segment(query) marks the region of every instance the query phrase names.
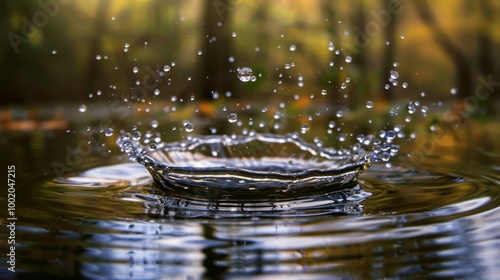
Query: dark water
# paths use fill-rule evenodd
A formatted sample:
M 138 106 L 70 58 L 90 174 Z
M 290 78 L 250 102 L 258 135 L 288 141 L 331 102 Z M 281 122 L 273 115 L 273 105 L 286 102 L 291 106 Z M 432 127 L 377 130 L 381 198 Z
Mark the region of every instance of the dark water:
M 63 132 L 53 134 L 2 136 L 2 165 L 6 174 L 6 165 L 16 165 L 16 274 L 8 272 L 6 237 L 1 240 L 0 278 L 16 278 L 32 279 L 36 277 L 61 278 L 78 277 L 100 279 L 243 279 L 256 276 L 260 279 L 416 279 L 430 278 L 461 279 L 496 279 L 500 272 L 500 183 L 498 154 L 484 149 L 478 139 L 460 145 L 439 147 L 414 168 L 400 167 L 396 160 L 391 167 L 375 165 L 360 176 L 357 185 L 325 196 L 320 195 L 294 203 L 287 202 L 262 205 L 224 205 L 225 216 L 218 215 L 219 207 L 181 198 L 167 197 L 153 185 L 153 180 L 144 167 L 112 156 L 89 155 L 58 179 L 51 165 L 55 162 L 66 163 L 66 146 L 75 147 L 81 139 Z M 7 223 L 6 186 L 1 189 L 1 221 Z M 1 237 L 9 235 L 6 225 L 0 228 Z

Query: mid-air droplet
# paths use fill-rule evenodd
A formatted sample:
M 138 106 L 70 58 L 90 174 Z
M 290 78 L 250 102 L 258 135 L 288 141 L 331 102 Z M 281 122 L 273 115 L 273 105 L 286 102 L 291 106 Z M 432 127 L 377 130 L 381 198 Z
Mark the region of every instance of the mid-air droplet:
M 241 67 L 243 68 L 239 68 L 238 73 L 238 77 L 241 81 L 246 82 L 250 81 L 253 79 L 255 79 L 253 73 L 252 69 L 251 69 L 247 67 Z
M 237 114 L 233 113 L 229 114 L 227 118 L 228 120 L 228 122 L 233 123 L 235 123 L 237 120 Z
M 112 136 L 114 132 L 112 128 L 107 128 L 105 131 L 105 135 L 109 137 L 110 136 Z
M 188 122 L 187 121 L 184 125 L 184 128 L 186 132 L 192 132 L 194 129 L 194 125 L 192 123 Z

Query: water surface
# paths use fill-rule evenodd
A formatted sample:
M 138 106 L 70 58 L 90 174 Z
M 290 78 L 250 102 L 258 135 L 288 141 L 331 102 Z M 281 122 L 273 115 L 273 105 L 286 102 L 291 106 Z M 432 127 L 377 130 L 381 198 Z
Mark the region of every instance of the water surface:
M 45 276 L 52 277 L 81 277 L 97 279 L 243 279 L 258 275 L 260 279 L 391 278 L 441 278 L 494 279 L 500 272 L 500 254 L 497 248 L 500 244 L 500 205 L 498 156 L 468 144 L 457 147 L 443 147 L 414 168 L 376 164 L 360 176 L 356 184 L 326 195 L 319 194 L 300 201 L 254 205 L 247 204 L 216 205 L 185 198 L 168 196 L 154 185 L 152 177 L 143 166 L 115 156 L 101 157 L 96 155 L 88 156 L 69 173 L 58 179 L 50 165 L 54 160 L 64 163 L 66 154 L 60 152 L 61 146 L 74 145 L 79 140 L 75 135 L 62 133 L 56 135 L 4 136 L 3 140 L 9 143 L 8 148 L 2 148 L 2 164 L 16 164 L 17 176 L 16 227 L 17 275 L 6 271 L 5 255 L 2 256 L 1 278 Z M 2 204 L 6 205 L 4 193 L 2 189 Z M 3 225 L 0 230 L 5 237 L 6 229 Z M 2 251 L 6 252 L 6 243 L 2 242 Z

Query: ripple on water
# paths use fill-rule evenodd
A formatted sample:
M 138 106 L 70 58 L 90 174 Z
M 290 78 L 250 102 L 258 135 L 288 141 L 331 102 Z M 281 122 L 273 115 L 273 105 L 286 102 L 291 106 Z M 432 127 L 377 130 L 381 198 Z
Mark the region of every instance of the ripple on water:
M 78 262 L 79 269 L 66 271 L 64 275 L 75 273 L 90 278 L 154 278 L 169 273 L 200 278 L 209 275 L 220 277 L 242 277 L 257 273 L 293 275 L 305 278 L 319 278 L 335 276 L 348 278 L 427 277 L 490 279 L 497 276 L 500 256 L 498 252 L 500 218 L 498 210 L 500 203 L 498 172 L 480 167 L 463 168 L 455 163 L 435 160 L 435 166 L 422 165 L 418 170 L 396 167 L 389 168 L 376 165 L 362 174 L 356 184 L 344 189 L 283 201 L 235 202 L 175 196 L 157 188 L 151 176 L 142 165 L 132 163 L 97 168 L 46 183 L 34 193 L 37 197 L 30 206 L 31 214 L 21 218 L 24 224 L 17 232 L 24 242 L 18 253 L 23 254 L 25 268 L 36 270 L 38 266 L 32 264 L 58 259 L 69 267 Z

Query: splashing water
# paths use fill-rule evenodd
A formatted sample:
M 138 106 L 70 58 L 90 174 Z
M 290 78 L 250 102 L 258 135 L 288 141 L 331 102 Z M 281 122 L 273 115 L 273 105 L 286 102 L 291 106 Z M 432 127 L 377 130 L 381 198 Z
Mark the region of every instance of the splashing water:
M 392 129 L 381 130 L 378 134 L 357 134 L 356 138 L 357 142 L 345 148 L 326 147 L 320 139 L 315 137 L 313 145 L 298 137 L 298 132 L 286 135 L 256 133 L 254 130 L 244 127 L 241 136 L 236 135 L 188 136 L 185 141 L 169 143 L 162 142 L 157 133 L 148 132 L 144 134 L 136 130 L 131 133 L 122 132 L 116 142 L 121 150 L 128 155 L 130 159 L 144 165 L 153 177 L 156 184 L 170 197 L 174 196 L 201 201 L 261 202 L 266 201 L 295 200 L 314 195 L 356 188 L 358 176 L 375 162 L 387 162 L 399 152 L 399 146 L 395 142 L 396 138 L 405 138 L 400 126 L 396 126 Z M 338 142 L 347 144 L 352 133 L 344 132 L 345 126 L 342 120 L 349 111 L 337 110 L 335 114 L 339 122 L 328 121 L 328 135 L 336 129 Z M 244 82 L 257 80 L 250 67 L 237 68 L 237 77 Z M 227 114 L 228 109 L 225 105 L 222 110 L 226 115 L 227 122 L 239 128 L 243 121 L 234 111 Z M 299 125 L 300 133 L 306 136 L 311 130 L 312 120 L 322 114 L 318 111 L 308 117 L 308 122 Z M 277 122 L 270 126 L 277 130 L 282 129 L 284 112 L 274 110 L 273 119 Z M 191 121 L 184 121 L 182 125 L 185 132 L 190 133 L 195 129 Z M 408 113 L 413 114 L 419 103 L 409 101 Z M 266 121 L 255 122 L 251 117 L 248 124 L 258 123 L 259 128 L 264 128 L 268 125 Z M 340 89 L 345 90 L 351 78 L 346 76 L 345 82 L 341 83 Z M 391 79 L 394 83 L 399 76 L 397 71 L 391 70 Z M 303 86 L 304 76 L 298 75 L 299 87 Z M 260 107 L 259 112 L 265 114 L 269 111 L 268 107 Z M 369 109 L 373 108 L 373 101 L 367 101 L 365 107 Z M 158 121 L 154 120 L 150 123 L 152 128 L 158 128 Z M 350 63 L 353 57 L 345 56 L 345 62 Z M 177 96 L 171 96 L 171 102 L 178 102 Z M 171 70 L 167 64 L 163 69 L 164 73 Z M 218 91 L 212 91 L 215 100 L 219 95 Z M 327 90 L 323 89 L 320 96 L 327 96 Z M 217 128 L 210 128 L 213 134 L 217 133 Z M 285 109 L 285 103 L 281 103 L 279 107 Z M 248 110 L 252 107 L 248 105 L 244 108 Z M 399 106 L 393 112 L 399 112 Z M 232 95 L 226 93 L 227 98 Z M 315 98 L 313 93 L 310 98 Z
M 301 197 L 317 193 L 327 193 L 341 189 L 352 188 L 358 175 L 370 165 L 368 153 L 360 147 L 350 150 L 336 150 L 328 148 L 321 148 L 308 144 L 295 135 L 252 134 L 251 136 L 195 136 L 186 141 L 174 143 L 159 143 L 154 151 L 150 152 L 138 139 L 124 135 L 118 138 L 117 143 L 131 158 L 145 166 L 150 172 L 158 185 L 171 194 L 200 199 L 218 199 L 244 201 L 274 200 Z
M 293 100 L 280 100 L 279 107 L 272 104 L 244 104 L 243 98 L 234 104 L 229 102 L 221 106 L 220 114 L 213 119 L 222 119 L 231 135 L 213 135 L 222 130 L 218 125 L 206 125 L 210 120 L 198 121 L 187 118 L 170 130 L 179 132 L 183 142 L 164 143 L 160 137 L 168 131 L 160 129 L 159 116 L 153 116 L 149 108 L 137 106 L 137 110 L 152 115 L 148 122 L 152 131 L 139 131 L 136 125 L 131 133 L 122 130 L 118 133 L 116 128 L 103 129 L 104 135 L 109 137 L 117 134 L 117 145 L 131 160 L 143 164 L 154 178 L 156 184 L 169 196 L 175 195 L 198 200 L 219 200 L 252 201 L 297 199 L 318 193 L 326 193 L 356 187 L 358 176 L 374 163 L 390 161 L 399 151 L 398 140 L 405 140 L 404 126 L 386 123 L 380 132 L 363 130 L 366 135 L 349 129 L 352 116 L 348 107 L 335 107 L 330 101 L 338 90 L 346 99 L 354 86 L 349 75 L 332 88 L 303 93 L 316 103 L 292 118 L 286 111 L 294 106 L 289 101 L 300 103 L 303 97 L 300 92 L 308 88 L 307 75 L 301 72 L 294 73 L 295 61 L 289 61 L 284 67 L 276 68 L 280 88 L 285 78 L 296 81 L 295 86 L 299 92 L 293 96 Z M 428 107 L 420 105 L 419 101 L 408 101 L 408 106 L 391 107 L 391 118 L 401 114 L 405 123 L 419 117 L 416 112 L 428 113 Z M 189 102 L 195 99 L 196 92 L 186 99 L 180 95 L 169 95 L 171 104 L 165 107 L 164 112 L 168 114 L 187 107 L 185 101 Z M 335 56 L 344 56 L 338 70 L 343 71 L 351 66 L 354 58 L 330 42 L 327 47 Z M 236 69 L 236 78 L 245 83 L 258 80 L 251 67 L 240 67 Z M 164 77 L 176 75 L 173 62 L 157 66 L 155 76 Z M 396 70 L 391 70 L 387 86 L 397 86 L 400 76 Z M 232 98 L 232 92 L 221 93 L 214 90 L 210 92 L 214 100 L 224 102 L 221 97 Z M 319 119 L 328 135 L 328 139 L 317 136 Z M 213 136 L 194 136 L 195 127 L 198 132 L 209 131 Z M 133 100 L 153 106 L 153 102 L 146 97 L 141 99 Z M 368 100 L 363 107 L 371 111 L 375 101 Z M 160 96 L 160 88 L 150 89 L 153 98 Z M 301 49 L 292 43 L 288 50 L 294 52 Z M 328 99 L 324 109 L 315 106 Z M 139 67 L 134 65 L 132 73 L 140 74 Z M 313 143 L 302 140 L 298 135 L 305 139 L 314 136 Z M 168 91 L 161 90 L 161 98 L 167 98 Z M 406 82 L 401 82 L 403 90 L 409 86 Z M 150 69 L 140 67 L 150 74 L 155 73 Z M 273 90 L 277 97 L 280 91 L 278 87 Z M 126 104 L 133 107 L 130 100 L 125 100 Z M 234 62 L 235 58 L 231 56 L 228 61 Z M 329 67 L 337 65 L 332 62 Z M 241 129 L 239 133 L 232 132 Z M 282 70 L 289 72 L 285 75 Z

